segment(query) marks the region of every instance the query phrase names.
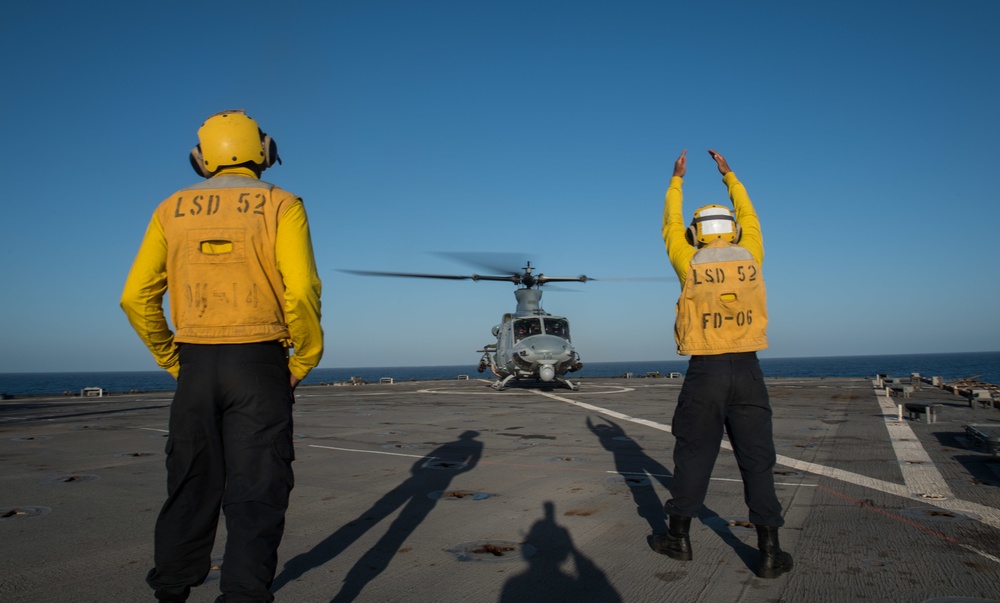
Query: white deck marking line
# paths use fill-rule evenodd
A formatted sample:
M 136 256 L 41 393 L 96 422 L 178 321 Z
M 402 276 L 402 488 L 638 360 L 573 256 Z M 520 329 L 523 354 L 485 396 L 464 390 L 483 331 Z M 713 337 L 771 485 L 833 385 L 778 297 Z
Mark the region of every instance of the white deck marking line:
M 896 458 L 900 462 L 905 483 L 916 496 L 925 495 L 939 497 L 954 498 L 952 491 L 914 433 L 909 424 L 899 421 L 897 404 L 888 396 L 883 397 L 876 394 L 875 397 L 884 412 L 883 416 Z
M 429 457 L 426 455 L 417 455 L 393 452 L 353 449 L 312 444 L 307 445 L 311 448 L 316 448 L 349 452 L 353 452 L 394 456 L 398 456 L 412 458 L 426 458 L 430 461 L 436 457 Z
M 838 469 L 777 454 L 776 460 L 778 464 L 800 471 L 815 474 L 878 491 L 910 499 L 925 500 L 930 505 L 967 514 L 973 519 L 996 528 L 1000 528 L 1000 510 L 971 502 L 952 498 L 941 500 L 928 500 L 920 498 L 921 494 L 929 493 L 929 489 L 915 491 L 907 484 L 901 485 Z M 653 421 L 634 417 L 590 404 L 569 399 L 546 392 L 537 391 L 538 394 L 554 400 L 587 409 L 605 415 L 671 433 L 671 426 Z M 722 448 L 732 450 L 731 444 L 723 439 Z M 980 553 L 984 556 L 995 559 L 986 553 Z M 895 407 L 892 414 L 895 416 Z

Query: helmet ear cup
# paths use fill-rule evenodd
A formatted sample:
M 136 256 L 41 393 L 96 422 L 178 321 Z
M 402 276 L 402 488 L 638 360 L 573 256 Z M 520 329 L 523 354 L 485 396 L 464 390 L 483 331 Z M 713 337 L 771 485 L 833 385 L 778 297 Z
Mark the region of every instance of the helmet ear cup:
M 262 166 L 263 169 L 267 169 L 274 165 L 274 163 L 282 164 L 278 151 L 276 143 L 269 135 L 261 131 L 261 141 L 264 154 L 264 162 Z
M 189 157 L 191 165 L 195 172 L 199 175 L 206 178 L 210 177 L 211 173 L 205 168 L 205 161 L 201 151 L 200 143 L 192 149 Z

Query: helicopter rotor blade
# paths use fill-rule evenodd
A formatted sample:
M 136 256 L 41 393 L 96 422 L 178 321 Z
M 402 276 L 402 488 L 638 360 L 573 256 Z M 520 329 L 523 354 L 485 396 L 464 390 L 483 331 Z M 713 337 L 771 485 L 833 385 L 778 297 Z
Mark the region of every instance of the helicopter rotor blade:
M 473 278 L 472 276 L 454 275 L 425 274 L 419 273 L 386 272 L 378 271 L 369 271 L 345 269 L 340 269 L 338 271 L 357 275 L 372 276 L 399 277 L 424 278 L 436 279 L 459 280 L 468 280 Z
M 340 269 L 338 271 L 357 275 L 370 276 L 399 277 L 454 280 L 472 280 L 501 281 L 514 282 L 516 285 L 520 280 L 519 275 L 501 276 L 472 274 L 474 275 L 450 275 L 419 273 L 391 272 L 354 270 L 348 269 Z
M 527 262 L 525 258 L 532 257 L 532 254 L 501 252 L 432 252 L 436 255 L 486 270 L 493 273 L 517 275 L 522 274 L 523 269 Z
M 607 278 L 603 277 L 599 278 L 588 277 L 587 280 L 598 281 L 628 281 L 651 282 L 662 282 L 677 281 L 677 277 L 613 277 Z
M 538 285 L 542 285 L 549 282 L 586 282 L 590 280 L 596 280 L 584 275 L 580 275 L 575 277 L 557 276 L 548 276 L 540 273 L 536 278 Z

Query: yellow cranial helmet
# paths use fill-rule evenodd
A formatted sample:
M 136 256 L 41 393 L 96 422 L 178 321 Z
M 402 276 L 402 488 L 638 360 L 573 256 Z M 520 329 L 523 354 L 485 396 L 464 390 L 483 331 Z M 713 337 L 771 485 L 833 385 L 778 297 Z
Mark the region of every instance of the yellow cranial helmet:
M 716 239 L 723 239 L 731 243 L 738 243 L 740 235 L 740 229 L 729 209 L 720 205 L 713 204 L 704 206 L 696 210 L 692 221 L 685 234 L 689 243 L 696 246 L 705 245 Z
M 217 113 L 209 117 L 198 130 L 199 145 L 191 151 L 191 163 L 196 172 L 208 178 L 221 167 L 252 163 L 265 170 L 276 162 L 281 163 L 275 142 L 260 129 L 256 121 L 246 115 L 243 110 L 233 110 Z

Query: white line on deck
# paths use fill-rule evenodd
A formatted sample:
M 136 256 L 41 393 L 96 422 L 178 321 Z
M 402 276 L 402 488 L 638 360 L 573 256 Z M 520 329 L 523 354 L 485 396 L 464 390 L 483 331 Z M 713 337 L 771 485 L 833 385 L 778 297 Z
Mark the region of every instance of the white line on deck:
M 917 439 L 913 437 L 917 451 L 908 446 L 906 452 L 916 458 L 921 452 L 926 461 L 920 467 L 930 468 L 922 473 L 903 471 L 905 485 L 900 485 L 838 469 L 777 454 L 777 463 L 800 471 L 816 474 L 879 491 L 911 499 L 918 498 L 936 489 L 942 492 L 947 491 L 950 498 L 925 502 L 935 506 L 967 514 L 970 518 L 1000 529 L 1000 510 L 971 502 L 955 499 Z M 547 392 L 537 391 L 539 395 L 605 415 L 671 433 L 671 426 L 646 419 L 638 418 L 590 404 L 573 400 Z M 962 543 L 962 547 L 995 562 L 1000 562 L 997 557 Z M 732 451 L 731 444 L 724 440 L 721 447 Z M 896 408 L 893 404 L 889 415 L 896 417 Z M 887 426 L 890 419 L 888 415 L 886 419 Z

